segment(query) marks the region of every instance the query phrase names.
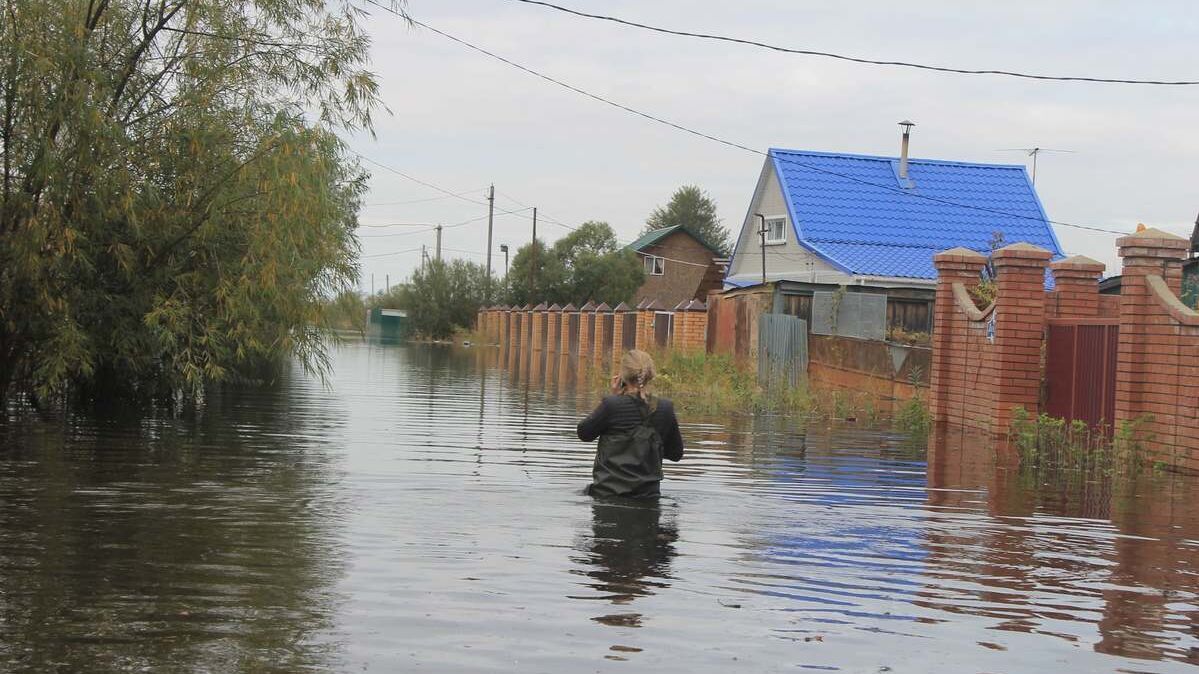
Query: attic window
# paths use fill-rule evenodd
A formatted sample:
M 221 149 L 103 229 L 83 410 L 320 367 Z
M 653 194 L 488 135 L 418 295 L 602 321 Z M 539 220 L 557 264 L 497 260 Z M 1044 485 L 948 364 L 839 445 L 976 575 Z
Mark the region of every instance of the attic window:
M 765 231 L 765 244 L 770 245 L 784 244 L 786 240 L 786 216 L 779 216 L 777 217 L 767 217 L 764 221 Z
M 645 266 L 645 270 L 646 274 L 655 276 L 664 275 L 664 258 L 653 256 L 647 256 L 644 258 Z

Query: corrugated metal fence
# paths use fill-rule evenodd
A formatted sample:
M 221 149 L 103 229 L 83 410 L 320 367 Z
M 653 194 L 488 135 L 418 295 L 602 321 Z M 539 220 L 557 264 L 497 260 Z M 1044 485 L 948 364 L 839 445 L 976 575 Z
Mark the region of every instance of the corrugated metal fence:
M 807 370 L 808 356 L 807 326 L 804 320 L 786 314 L 762 314 L 759 320 L 758 379 L 763 386 L 786 382 L 790 386 L 798 386 Z

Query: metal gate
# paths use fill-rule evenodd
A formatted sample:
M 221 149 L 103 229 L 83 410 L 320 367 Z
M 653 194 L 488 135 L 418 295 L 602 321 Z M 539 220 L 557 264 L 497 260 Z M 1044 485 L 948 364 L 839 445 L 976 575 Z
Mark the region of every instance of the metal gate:
M 596 349 L 609 353 L 613 350 L 614 336 L 614 314 L 609 313 L 602 315 L 601 332 L 601 339 L 600 344 L 596 345 Z
M 792 387 L 798 386 L 807 370 L 808 356 L 807 325 L 805 321 L 793 316 L 782 314 L 762 314 L 759 319 L 758 382 L 765 386 L 785 382 Z
M 673 330 L 673 314 L 668 312 L 656 312 L 654 319 L 654 329 L 655 345 L 659 347 L 665 347 L 669 345 L 670 340 Z
M 1094 319 L 1053 319 L 1049 320 L 1046 353 L 1046 398 L 1045 413 L 1070 421 L 1081 420 L 1094 427 L 1103 426 L 1110 427 L 1114 419 L 1117 352 L 1118 348 L 1118 323 L 1112 318 Z
M 622 326 L 621 345 L 622 351 L 633 350 L 636 346 L 637 314 L 633 313 L 626 314 Z

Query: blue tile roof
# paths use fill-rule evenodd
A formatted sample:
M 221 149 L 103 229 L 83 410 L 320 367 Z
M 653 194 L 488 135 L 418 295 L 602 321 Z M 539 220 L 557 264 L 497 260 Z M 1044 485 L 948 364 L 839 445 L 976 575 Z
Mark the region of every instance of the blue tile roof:
M 987 254 L 994 231 L 1002 232 L 1006 243 L 1028 242 L 1046 248 L 1059 258 L 1061 249 L 1023 166 L 914 159 L 909 160 L 910 188 L 901 187 L 897 158 L 775 149 L 769 151 L 799 242 L 847 273 L 859 275 L 935 279 L 932 257 L 937 252 L 961 245 Z

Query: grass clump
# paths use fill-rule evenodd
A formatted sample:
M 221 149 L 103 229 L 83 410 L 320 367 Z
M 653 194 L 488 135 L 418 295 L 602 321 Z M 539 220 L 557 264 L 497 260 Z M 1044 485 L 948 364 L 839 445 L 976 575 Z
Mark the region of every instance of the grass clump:
M 922 443 L 927 440 L 932 424 L 932 419 L 930 411 L 924 397 L 918 394 L 903 404 L 896 413 L 894 419 L 895 426 L 901 431 L 909 436 L 911 443 Z
M 1111 433 L 1104 427 L 1093 427 L 1081 420 L 1070 422 L 1044 414 L 1034 417 L 1023 407 L 1017 407 L 1013 412 L 1010 436 L 1020 455 L 1022 468 L 1038 470 L 1063 470 L 1108 475 L 1124 472 L 1135 472 L 1143 462 L 1143 442 L 1149 438 L 1142 428 L 1153 419 L 1147 415 L 1123 422 Z

